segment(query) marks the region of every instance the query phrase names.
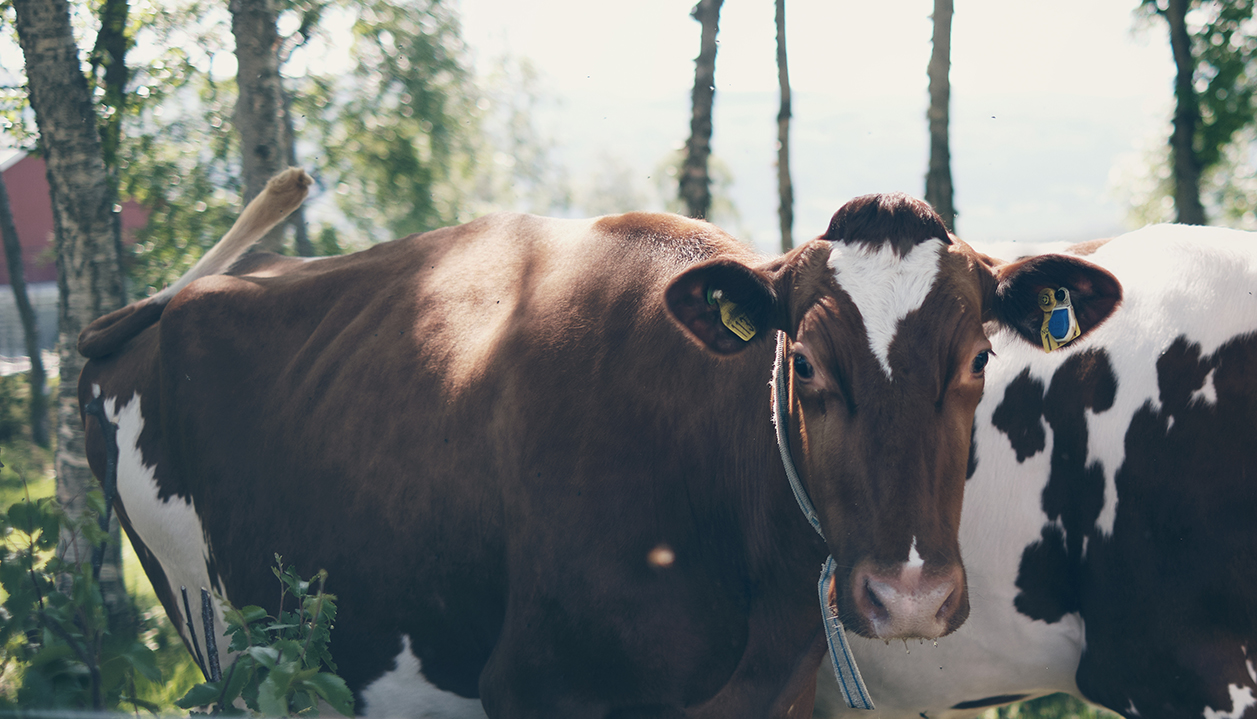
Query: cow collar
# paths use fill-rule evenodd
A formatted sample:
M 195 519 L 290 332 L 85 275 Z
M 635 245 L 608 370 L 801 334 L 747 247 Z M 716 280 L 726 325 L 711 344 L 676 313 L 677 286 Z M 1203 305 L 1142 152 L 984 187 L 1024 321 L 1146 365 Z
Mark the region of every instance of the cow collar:
M 851 708 L 873 710 L 874 706 L 846 640 L 844 627 L 836 611 L 827 600 L 828 588 L 837 567 L 831 554 L 822 567 L 818 590 L 831 663 L 844 697 Z M 776 430 L 777 442 L 783 465 L 796 500 L 808 521 L 818 534 L 824 539 L 818 516 L 800 479 L 790 453 L 787 435 L 787 427 L 789 415 L 786 361 L 786 334 L 778 331 L 777 350 L 773 370 L 773 420 Z

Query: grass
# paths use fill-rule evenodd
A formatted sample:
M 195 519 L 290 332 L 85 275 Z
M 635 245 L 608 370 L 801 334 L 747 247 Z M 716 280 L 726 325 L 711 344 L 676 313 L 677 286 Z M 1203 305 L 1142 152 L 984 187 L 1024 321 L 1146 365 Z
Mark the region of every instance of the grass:
M 1064 693 L 1059 693 L 988 710 L 982 715 L 983 719 L 1120 719 L 1119 715 L 1090 704 Z
M 186 711 L 176 708 L 173 702 L 185 694 L 193 686 L 203 681 L 202 675 L 178 634 L 169 621 L 130 543 L 124 536 L 123 555 L 124 581 L 139 618 L 141 640 L 158 654 L 157 663 L 162 673 L 162 683 L 155 684 L 138 675 L 136 681 L 137 697 L 162 707 L 164 712 L 186 714 Z

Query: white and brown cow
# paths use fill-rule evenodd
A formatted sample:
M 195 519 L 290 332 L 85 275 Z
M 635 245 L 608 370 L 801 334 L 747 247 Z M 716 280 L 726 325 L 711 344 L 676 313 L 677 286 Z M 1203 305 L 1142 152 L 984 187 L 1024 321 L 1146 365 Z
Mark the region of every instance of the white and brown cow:
M 1003 334 L 991 336 L 995 351 L 974 425 L 975 469 L 966 487 L 960 539 L 971 591 L 972 616 L 964 628 L 932 647 L 852 640 L 862 670 L 883 717 L 950 719 L 975 715 L 989 706 L 1062 690 L 1134 718 L 1254 719 L 1257 712 L 1257 378 L 1257 235 L 1218 228 L 1156 226 L 1079 249 L 1122 281 L 1123 306 L 1082 345 L 1047 354 Z M 985 250 L 1010 257 L 1015 245 Z M 818 707 L 818 717 L 842 713 Z
M 571 221 L 505 214 L 380 245 L 352 255 L 312 261 L 250 254 L 220 275 L 251 240 L 290 209 L 308 179 L 294 170 L 277 179 L 206 262 L 170 290 L 94 322 L 82 335 L 81 403 L 100 397 L 119 437 L 118 510 L 174 623 L 187 633 L 175 596 L 180 586 L 213 588 L 234 603 L 276 608 L 269 563 L 276 551 L 306 574 L 325 567 L 341 605 L 331 649 L 363 713 L 394 716 L 597 717 L 808 716 L 825 643 L 816 592 L 818 569 L 828 553 L 839 568 L 827 597 L 854 633 L 885 639 L 952 633 L 969 612 L 957 537 L 973 416 L 981 396 L 989 347 L 983 321 L 1004 322 L 1037 343 L 1037 293 L 1044 287 L 1069 286 L 1085 331 L 1100 323 L 1120 300 L 1120 288 L 1109 274 L 1076 257 L 1048 256 L 1000 269 L 949 236 L 928 206 L 901 195 L 867 196 L 841 208 L 825 235 L 775 260 L 757 256 L 710 224 L 671 215 L 636 214 Z M 790 447 L 827 542 L 802 518 L 783 470 L 770 417 L 769 378 L 782 331 Z M 93 418 L 87 424 L 90 462 L 101 473 L 107 447 Z

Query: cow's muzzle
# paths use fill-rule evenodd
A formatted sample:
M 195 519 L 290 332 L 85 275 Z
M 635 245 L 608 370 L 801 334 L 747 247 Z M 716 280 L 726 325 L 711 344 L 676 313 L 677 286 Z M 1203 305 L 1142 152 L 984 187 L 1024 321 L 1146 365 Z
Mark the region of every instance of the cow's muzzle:
M 923 565 L 900 564 L 887 569 L 876 567 L 870 562 L 861 562 L 851 574 L 850 586 L 856 612 L 862 620 L 859 634 L 888 640 L 915 638 L 933 639 L 949 633 L 959 627 L 967 617 L 969 607 L 963 568 L 958 564 L 932 569 Z

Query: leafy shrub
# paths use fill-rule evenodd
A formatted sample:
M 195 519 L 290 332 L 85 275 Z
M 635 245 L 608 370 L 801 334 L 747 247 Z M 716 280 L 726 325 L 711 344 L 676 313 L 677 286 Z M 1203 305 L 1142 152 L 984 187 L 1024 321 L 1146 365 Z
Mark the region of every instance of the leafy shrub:
M 175 704 L 185 709 L 215 705 L 219 713 L 230 715 L 243 713 L 235 704 L 238 698 L 252 711 L 266 716 L 317 715 L 318 700 L 322 699 L 344 716 L 353 716 L 353 697 L 342 679 L 334 674 L 336 668 L 328 649 L 331 627 L 336 615 L 335 596 L 322 591 L 327 572 L 320 570 L 311 581 L 302 580 L 292 568 L 285 569 L 277 553 L 274 572 L 281 585 L 279 618 L 272 618 L 260 607 L 231 608 L 223 614 L 229 628 L 224 635 L 232 637 L 228 650 L 239 653 L 222 679 L 197 685 Z M 290 593 L 296 606 L 293 611 L 284 611 L 285 600 Z M 310 593 L 311 583 L 317 579 L 318 588 L 314 593 Z M 324 665 L 330 672 L 319 671 Z
M 135 680 L 137 673 L 155 682 L 161 679 L 152 651 L 133 636 L 110 632 L 100 589 L 88 563 L 80 564 L 57 557 L 54 551 L 63 530 L 74 531 L 95 545 L 107 540 L 93 515 L 103 512 L 103 499 L 98 491 L 88 495 L 88 510 L 80 520 L 69 519 L 52 498 L 14 502 L 0 518 L 0 585 L 7 594 L 0 617 L 0 676 L 9 671 L 21 673 L 6 683 L 16 685 L 15 697 L 0 693 L 0 709 L 116 709 L 126 702 L 137 708 L 156 708 L 136 697 Z
M 992 710 L 985 715 L 993 719 L 1120 719 L 1117 715 L 1104 709 L 1087 703 L 1068 694 L 1057 693 Z

